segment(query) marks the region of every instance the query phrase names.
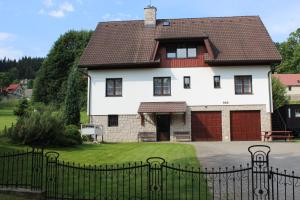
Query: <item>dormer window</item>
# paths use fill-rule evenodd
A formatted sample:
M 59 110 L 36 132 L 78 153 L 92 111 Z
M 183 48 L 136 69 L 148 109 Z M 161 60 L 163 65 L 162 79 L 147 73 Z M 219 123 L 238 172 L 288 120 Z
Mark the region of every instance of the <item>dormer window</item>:
M 175 45 L 167 47 L 167 58 L 170 59 L 178 58 L 179 59 L 192 58 L 196 58 L 197 54 L 197 50 L 196 45 L 193 45 L 181 44 L 179 45 Z

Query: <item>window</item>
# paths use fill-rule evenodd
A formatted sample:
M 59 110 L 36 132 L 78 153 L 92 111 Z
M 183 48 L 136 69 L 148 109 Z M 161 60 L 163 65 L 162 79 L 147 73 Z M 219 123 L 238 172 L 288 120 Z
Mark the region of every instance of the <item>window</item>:
M 221 87 L 220 84 L 220 76 L 214 76 L 214 88 L 220 88 Z
M 190 76 L 184 76 L 184 89 L 190 89 Z
M 155 77 L 154 80 L 154 96 L 170 96 L 171 94 L 171 78 L 169 77 Z
M 177 58 L 187 58 L 187 47 L 186 49 L 185 45 L 179 45 L 181 46 L 177 47 Z
M 188 56 L 186 57 L 190 58 L 194 58 L 197 57 L 197 50 L 196 46 L 189 46 L 187 50 L 188 52 Z
M 235 94 L 252 94 L 252 76 L 235 76 Z
M 122 96 L 122 78 L 113 78 L 111 79 L 106 79 L 106 96 L 110 97 L 117 96 Z
M 296 118 L 300 118 L 300 109 L 295 109 L 295 116 Z
M 290 87 L 289 85 L 288 90 L 291 91 L 292 89 L 291 85 Z
M 288 108 L 288 118 L 291 118 L 291 110 L 292 109 Z
M 108 115 L 108 127 L 117 127 L 118 125 L 118 115 Z
M 176 47 L 171 47 L 167 48 L 167 58 L 176 58 L 176 54 L 177 56 L 176 51 Z
M 171 47 L 169 47 L 165 50 L 167 50 L 167 58 L 171 59 L 176 58 L 182 59 L 187 58 L 196 58 L 197 56 L 197 49 L 195 45 L 188 45 L 182 44 L 184 45 L 179 45 Z

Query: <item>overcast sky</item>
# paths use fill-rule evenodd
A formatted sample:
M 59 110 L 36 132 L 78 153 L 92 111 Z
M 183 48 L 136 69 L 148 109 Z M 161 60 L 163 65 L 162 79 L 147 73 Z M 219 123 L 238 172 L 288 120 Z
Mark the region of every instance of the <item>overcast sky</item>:
M 125 20 L 132 19 L 143 19 L 143 8 L 149 4 L 150 0 L 0 0 L 0 57 L 18 58 L 22 56 L 46 56 L 54 41 L 62 34 L 70 29 L 79 30 L 83 29 L 87 30 L 94 29 L 99 21 Z M 152 0 L 152 4 L 158 8 L 158 18 L 192 18 L 197 17 L 230 16 L 259 15 L 262 19 L 274 41 L 279 42 L 283 41 L 288 37 L 289 33 L 300 27 L 300 0 Z

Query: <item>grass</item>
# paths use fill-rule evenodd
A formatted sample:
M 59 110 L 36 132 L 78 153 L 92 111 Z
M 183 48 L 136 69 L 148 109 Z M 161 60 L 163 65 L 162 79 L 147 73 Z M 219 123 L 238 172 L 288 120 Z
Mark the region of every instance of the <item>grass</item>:
M 5 108 L 0 108 L 0 131 L 1 131 L 6 127 L 4 126 L 9 127 L 10 127 L 12 123 L 15 123 L 17 118 L 14 114 L 13 112 L 13 108 L 9 107 L 3 107 Z
M 150 157 L 164 157 L 168 163 L 174 163 L 175 167 L 179 165 L 185 169 L 184 166 L 188 166 L 188 169 L 200 167 L 194 147 L 190 144 L 170 143 L 116 143 L 114 144 L 85 144 L 70 148 L 49 148 L 45 151 L 57 151 L 60 155 L 59 160 L 66 162 L 70 162 L 71 167 L 65 167 L 65 165 L 59 165 L 57 171 L 59 179 L 56 183 L 58 189 L 57 193 L 60 197 L 63 195 L 70 198 L 74 195 L 80 199 L 84 199 L 88 197 L 101 194 L 103 198 L 120 197 L 123 195 L 124 199 L 132 197 L 134 192 L 137 197 L 147 197 L 148 183 L 148 167 L 146 166 L 135 168 L 128 168 L 124 170 L 119 170 L 103 172 L 94 170 L 94 165 L 102 165 L 101 169 L 110 168 L 110 164 L 114 165 L 119 164 L 120 168 L 125 162 L 125 167 L 128 167 L 130 163 L 143 161 L 145 163 L 146 159 Z M 194 174 L 192 179 L 190 173 L 167 168 L 163 168 L 162 173 L 166 175 L 162 181 L 166 195 L 170 196 L 174 195 L 174 199 L 181 199 L 186 198 L 191 199 L 192 190 L 195 196 L 200 196 L 204 199 L 211 199 L 211 195 L 209 191 L 205 193 L 206 184 L 203 175 L 199 174 Z M 2 136 L 0 139 L 0 153 L 17 150 L 26 149 L 27 147 L 23 145 L 18 145 L 10 143 L 9 139 Z M 73 167 L 73 162 L 92 166 L 89 170 L 81 170 Z M 25 170 L 20 173 L 11 175 L 16 178 L 8 178 L 10 182 L 19 177 L 23 177 Z M 152 179 L 155 180 L 157 172 L 152 170 L 153 175 Z M 50 195 L 54 193 L 52 186 L 49 190 Z M 8 177 L 11 171 L 17 171 L 8 169 Z M 31 161 L 27 161 L 31 167 Z M 109 166 L 102 166 L 107 163 Z M 24 163 L 24 166 L 29 165 Z M 133 166 L 140 166 L 138 164 Z M 27 172 L 30 174 L 31 170 Z M 119 189 L 118 193 L 115 192 Z
M 11 195 L 5 194 L 0 194 L 0 199 L 3 200 L 29 200 L 29 199 L 24 197 L 13 195 L 9 194 Z
M 196 155 L 195 150 L 193 146 L 188 144 L 170 143 L 120 143 L 116 144 L 84 144 L 79 146 L 66 148 L 49 148 L 45 151 L 57 151 L 60 155 L 59 159 L 68 162 L 72 162 L 84 164 L 98 165 L 105 164 L 119 164 L 132 162 L 139 161 L 146 161 L 147 158 L 155 156 L 165 158 L 167 162 L 173 163 L 177 163 L 184 166 L 185 165 L 196 167 L 199 167 L 198 160 L 196 159 Z M 0 152 L 4 152 L 25 149 L 29 147 L 13 144 L 12 145 L 6 137 L 0 137 Z

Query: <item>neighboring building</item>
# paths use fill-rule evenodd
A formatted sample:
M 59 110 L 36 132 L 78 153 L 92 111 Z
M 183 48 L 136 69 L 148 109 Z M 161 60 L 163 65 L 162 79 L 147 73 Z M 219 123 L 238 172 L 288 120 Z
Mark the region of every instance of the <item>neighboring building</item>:
M 286 130 L 293 131 L 294 135 L 298 137 L 300 136 L 300 104 L 292 104 L 290 105 L 285 105 L 281 107 L 273 113 L 272 118 L 272 122 L 273 130 Z
M 16 83 L 12 83 L 14 84 L 11 84 L 6 88 L 5 89 L 6 94 L 12 97 L 19 98 L 23 96 L 24 95 L 24 91 L 21 85 L 22 84 Z
M 286 86 L 287 95 L 289 96 L 290 100 L 295 101 L 300 101 L 300 74 L 274 74 L 273 76 L 279 79 L 282 84 Z
M 91 123 L 102 125 L 104 133 L 104 140 L 112 142 L 129 141 L 137 141 L 139 133 L 153 133 L 158 141 L 171 140 L 176 140 L 177 136 L 186 134 L 194 141 L 220 141 L 261 140 L 261 131 L 271 130 L 271 118 L 272 106 L 270 77 L 272 64 L 281 62 L 281 57 L 261 20 L 258 16 L 224 17 L 184 19 L 156 19 L 156 7 L 146 7 L 145 12 L 145 20 L 124 21 L 99 23 L 80 60 L 80 68 L 87 68 L 89 77 L 88 112 L 90 116 Z

